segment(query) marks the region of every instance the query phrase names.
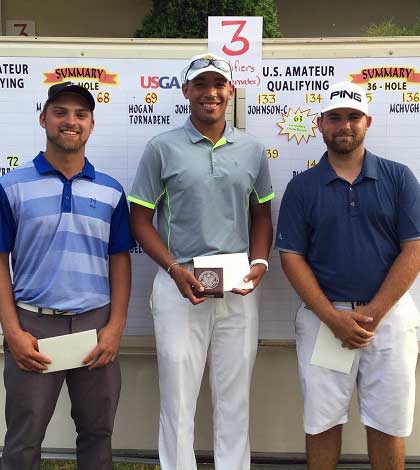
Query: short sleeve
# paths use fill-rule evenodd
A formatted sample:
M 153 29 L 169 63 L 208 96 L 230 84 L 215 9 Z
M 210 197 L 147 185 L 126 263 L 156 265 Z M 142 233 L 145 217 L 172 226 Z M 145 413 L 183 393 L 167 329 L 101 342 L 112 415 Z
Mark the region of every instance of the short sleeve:
M 251 194 L 251 204 L 261 204 L 269 201 L 273 199 L 275 195 L 272 188 L 270 175 L 268 162 L 266 156 L 264 148 L 260 157 L 260 167 L 258 175 L 253 186 L 253 191 Z
M 4 189 L 0 183 L 0 248 L 0 252 L 5 253 L 9 253 L 13 250 L 16 236 L 16 232 L 17 228 L 9 200 L 6 193 Z
M 276 235 L 276 245 L 280 251 L 296 253 L 306 255 L 308 246 L 308 228 L 305 219 L 305 213 L 303 201 L 303 194 L 296 180 L 292 179 L 288 184 L 280 205 Z
M 135 246 L 135 242 L 131 234 L 129 219 L 129 214 L 127 200 L 124 192 L 123 191 L 118 203 L 112 214 L 110 230 L 110 236 L 108 248 L 108 254 L 111 255 L 117 253 L 128 251 Z
M 404 167 L 404 171 L 402 175 L 399 195 L 398 210 L 398 234 L 400 242 L 418 239 L 420 239 L 420 186 L 416 177 L 408 167 Z
M 161 179 L 161 159 L 159 153 L 152 142 L 148 142 L 138 166 L 132 189 L 128 197 L 129 201 L 149 208 L 154 210 L 165 190 L 164 185 Z

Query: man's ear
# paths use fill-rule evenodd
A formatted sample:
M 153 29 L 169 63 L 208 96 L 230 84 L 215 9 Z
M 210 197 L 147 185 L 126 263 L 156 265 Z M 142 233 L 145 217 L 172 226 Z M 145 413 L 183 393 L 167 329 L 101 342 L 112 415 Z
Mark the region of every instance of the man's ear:
M 39 122 L 41 126 L 41 127 L 45 128 L 45 113 L 43 112 L 41 112 L 39 118 Z
M 322 116 L 323 115 L 317 117 L 317 126 L 320 132 L 322 132 Z
M 93 132 L 95 124 L 95 121 L 93 117 L 93 112 L 92 114 L 92 119 L 91 128 L 89 134 L 89 135 Z
M 182 85 L 182 91 L 185 98 L 188 99 L 188 90 L 189 86 L 188 81 Z
M 235 86 L 231 83 L 233 82 L 230 82 L 230 94 L 229 99 L 232 99 L 234 95 L 235 90 Z

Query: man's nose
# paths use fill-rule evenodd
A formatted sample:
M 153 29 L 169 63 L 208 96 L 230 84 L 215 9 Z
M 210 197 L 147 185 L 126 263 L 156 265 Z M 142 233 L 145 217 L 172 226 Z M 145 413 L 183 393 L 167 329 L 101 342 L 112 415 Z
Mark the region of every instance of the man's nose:
M 65 123 L 71 125 L 75 125 L 77 121 L 77 117 L 75 113 L 68 112 L 66 115 Z
M 206 93 L 209 96 L 217 96 L 217 88 L 214 86 L 211 85 L 207 88 Z
M 348 118 L 342 118 L 340 122 L 340 128 L 345 129 L 349 129 L 351 126 L 351 120 Z

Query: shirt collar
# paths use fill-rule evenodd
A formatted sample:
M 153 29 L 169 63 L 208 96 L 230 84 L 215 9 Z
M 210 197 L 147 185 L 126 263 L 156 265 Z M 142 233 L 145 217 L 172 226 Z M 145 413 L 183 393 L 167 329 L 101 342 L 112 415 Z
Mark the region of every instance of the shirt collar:
M 62 174 L 53 167 L 49 161 L 45 157 L 44 152 L 41 151 L 33 160 L 34 165 L 39 174 L 58 173 Z M 91 180 L 95 179 L 95 169 L 94 167 L 85 156 L 85 163 L 81 172 L 75 176 L 80 177 L 84 177 Z
M 378 161 L 375 155 L 373 155 L 370 151 L 366 150 L 361 172 L 361 176 L 364 177 L 373 179 L 377 180 L 379 179 L 378 168 Z
M 184 124 L 184 129 L 186 133 L 190 139 L 192 143 L 196 143 L 202 140 L 208 140 L 208 138 L 201 133 L 193 124 L 189 117 Z M 235 128 L 228 122 L 225 122 L 225 128 L 223 134 L 221 138 L 225 138 L 227 142 L 232 143 L 237 140 L 237 133 Z
M 338 178 L 337 174 L 336 173 L 328 161 L 327 154 L 327 152 L 325 152 L 315 168 L 321 175 L 322 182 L 326 185 L 332 181 Z
M 360 178 L 369 178 L 373 179 L 378 180 L 378 174 L 377 159 L 372 153 L 365 149 L 365 154 L 360 174 L 356 181 Z M 339 179 L 335 171 L 330 164 L 327 157 L 327 152 L 325 152 L 319 162 L 316 166 L 317 170 L 321 173 L 322 180 L 325 185 L 336 179 Z

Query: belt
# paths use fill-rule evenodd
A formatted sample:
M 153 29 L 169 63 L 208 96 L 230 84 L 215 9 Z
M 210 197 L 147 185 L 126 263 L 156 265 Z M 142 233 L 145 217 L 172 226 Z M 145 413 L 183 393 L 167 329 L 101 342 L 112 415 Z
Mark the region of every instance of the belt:
M 17 302 L 17 306 L 25 310 L 41 314 L 49 315 L 66 316 L 76 315 L 76 313 L 72 312 L 68 312 L 59 310 L 35 306 L 21 302 Z
M 354 309 L 358 307 L 359 306 L 366 305 L 370 302 L 366 301 L 353 300 L 351 301 L 332 301 L 332 303 L 334 306 L 351 307 L 351 309 Z

